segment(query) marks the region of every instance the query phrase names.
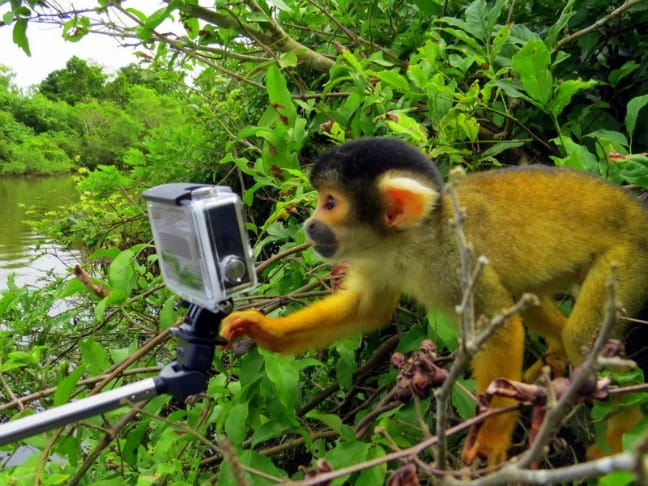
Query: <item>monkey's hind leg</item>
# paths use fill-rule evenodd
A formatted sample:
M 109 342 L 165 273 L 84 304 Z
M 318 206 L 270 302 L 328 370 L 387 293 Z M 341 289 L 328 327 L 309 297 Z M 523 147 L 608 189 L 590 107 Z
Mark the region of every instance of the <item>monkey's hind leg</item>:
M 567 322 L 567 317 L 560 311 L 551 294 L 538 294 L 540 305 L 530 307 L 522 313 L 523 321 L 529 330 L 545 339 L 547 346 L 545 354 L 527 369 L 524 374 L 524 382 L 533 383 L 541 376 L 543 367 L 549 366 L 554 377 L 566 375 L 568 367 L 567 356 L 562 339 L 562 334 Z
M 513 315 L 507 320 L 506 324 L 492 334 L 473 361 L 473 373 L 476 383 L 476 392 L 481 395 L 493 380 L 502 377 L 514 380 L 520 381 L 523 357 L 524 339 L 524 329 L 519 315 Z M 511 439 L 517 420 L 518 412 L 508 412 L 486 419 L 479 429 L 476 439 L 471 443 L 466 443 L 462 455 L 462 459 L 465 464 L 472 464 L 477 457 L 486 458 L 490 467 L 506 461 Z M 516 404 L 514 400 L 501 397 L 494 397 L 490 404 L 491 408 L 501 408 Z
M 608 300 L 605 284 L 611 273 L 612 264 L 616 263 L 618 276 L 615 283 L 616 297 L 616 304 L 624 309 L 631 316 L 635 315 L 641 308 L 645 301 L 648 288 L 648 256 L 644 250 L 627 246 L 617 246 L 593 263 L 584 281 L 574 307 L 563 332 L 563 341 L 569 358 L 573 365 L 578 365 L 591 347 L 598 334 L 600 325 L 603 321 Z M 638 406 L 624 409 L 607 420 L 606 443 L 612 453 L 622 452 L 622 438 L 625 433 L 633 430 L 643 416 Z M 596 446 L 591 446 L 588 450 L 587 457 L 599 457 L 606 454 Z

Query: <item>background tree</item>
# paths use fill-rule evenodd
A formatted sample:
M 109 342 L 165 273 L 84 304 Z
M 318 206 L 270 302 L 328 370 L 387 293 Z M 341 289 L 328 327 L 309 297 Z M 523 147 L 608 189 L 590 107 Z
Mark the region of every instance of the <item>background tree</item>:
M 38 91 L 49 99 L 57 101 L 64 101 L 71 105 L 85 99 L 97 99 L 104 96 L 104 85 L 107 78 L 100 66 L 92 66 L 86 61 L 74 56 L 68 60 L 64 69 L 56 70 L 50 73 L 38 86 Z

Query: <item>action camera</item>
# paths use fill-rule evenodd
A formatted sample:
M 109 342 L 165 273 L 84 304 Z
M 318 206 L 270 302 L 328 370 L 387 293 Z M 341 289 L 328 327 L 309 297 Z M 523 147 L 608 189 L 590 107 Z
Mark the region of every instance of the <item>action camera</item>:
M 163 279 L 170 290 L 189 302 L 208 309 L 217 311 L 221 303 L 233 295 L 256 286 L 253 256 L 246 230 L 242 204 L 239 196 L 228 187 L 224 186 L 183 183 L 172 183 L 157 186 L 147 190 L 143 194 L 148 206 L 148 213 Z

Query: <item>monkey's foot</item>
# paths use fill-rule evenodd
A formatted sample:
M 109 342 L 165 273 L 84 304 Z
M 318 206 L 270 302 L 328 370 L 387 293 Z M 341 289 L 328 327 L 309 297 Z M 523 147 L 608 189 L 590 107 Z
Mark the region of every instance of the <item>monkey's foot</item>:
M 506 461 L 512 433 L 517 421 L 517 412 L 507 412 L 507 413 L 490 417 L 483 422 L 472 427 L 463 449 L 462 460 L 466 465 L 472 465 L 477 458 L 485 459 L 490 467 L 496 466 Z
M 500 435 L 488 436 L 480 431 L 476 435 L 471 433 L 472 441 L 470 435 L 466 442 L 462 454 L 462 462 L 467 465 L 472 465 L 478 458 L 485 459 L 489 466 L 495 466 L 506 461 L 509 442 L 508 437 L 504 437 Z
M 548 352 L 545 356 L 533 363 L 524 373 L 524 381 L 528 383 L 534 383 L 542 374 L 542 370 L 545 366 L 549 366 L 551 370 L 551 377 L 557 377 L 566 376 L 568 368 L 568 360 L 563 354 L 559 353 Z
M 629 406 L 609 417 L 606 424 L 605 445 L 609 451 L 606 451 L 595 443 L 591 445 L 587 448 L 586 455 L 587 460 L 597 459 L 608 456 L 612 454 L 623 452 L 623 436 L 627 433 L 632 432 L 639 424 L 643 420 L 644 416 L 639 406 Z

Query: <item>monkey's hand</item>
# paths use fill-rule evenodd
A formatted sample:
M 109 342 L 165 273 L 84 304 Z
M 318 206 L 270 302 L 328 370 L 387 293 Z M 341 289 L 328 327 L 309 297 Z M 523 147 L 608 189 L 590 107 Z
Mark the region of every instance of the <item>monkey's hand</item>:
M 245 311 L 237 311 L 232 313 L 223 320 L 220 331 L 220 335 L 228 341 L 228 348 L 239 338 L 246 336 L 257 342 L 260 346 L 273 351 L 280 351 L 278 343 L 279 337 L 273 332 L 271 323 L 272 319 L 255 310 L 249 310 Z

